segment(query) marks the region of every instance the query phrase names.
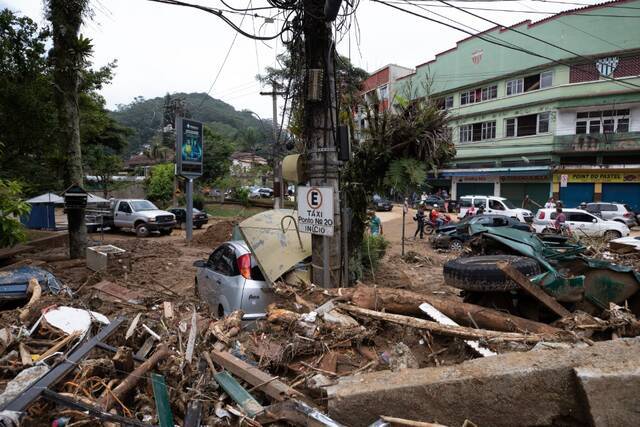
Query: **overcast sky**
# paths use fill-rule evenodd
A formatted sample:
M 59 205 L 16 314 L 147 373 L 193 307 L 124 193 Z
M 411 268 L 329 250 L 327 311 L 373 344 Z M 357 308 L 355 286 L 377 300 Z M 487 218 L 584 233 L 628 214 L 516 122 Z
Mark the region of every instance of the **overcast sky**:
M 217 17 L 199 10 L 156 3 L 145 0 L 90 0 L 96 16 L 83 27 L 83 34 L 94 41 L 94 65 L 99 66 L 117 59 L 118 65 L 113 83 L 102 90 L 109 108 L 128 103 L 136 96 L 150 98 L 163 95 L 167 92 L 206 92 L 210 88 L 236 33 Z M 349 35 L 344 36 L 338 47 L 339 53 L 349 56 L 356 65 L 371 71 L 390 63 L 413 67 L 432 59 L 436 53 L 453 47 L 465 34 L 367 0 L 361 0 L 357 13 L 358 29 L 353 26 Z M 239 109 L 249 109 L 268 119 L 271 115 L 270 98 L 258 94 L 262 89 L 254 77 L 266 67 L 274 64 L 275 54 L 283 51 L 281 42 L 258 42 L 238 35 L 233 48 L 216 84 L 210 92 L 213 97 L 221 99 Z M 488 2 L 456 3 L 475 7 L 554 12 L 577 7 L 574 3 L 566 5 L 536 1 Z M 40 24 L 46 24 L 43 15 L 43 0 L 0 0 L 0 8 L 8 7 L 30 17 Z M 487 29 L 492 25 L 450 8 L 432 6 L 438 2 L 420 2 L 434 12 L 445 15 L 477 30 Z M 537 20 L 549 15 L 542 14 L 473 11 L 504 24 L 511 24 L 527 19 Z M 264 19 L 247 16 L 242 24 L 244 31 L 254 33 L 254 29 L 265 35 L 274 33 L 282 22 L 266 23 Z M 208 6 L 225 8 L 218 0 L 190 0 Z M 247 7 L 251 2 L 247 0 L 226 0 L 236 8 Z M 436 19 L 442 18 L 420 9 L 412 9 Z M 228 15 L 235 23 L 240 24 L 241 15 Z M 252 0 L 252 6 L 264 5 L 264 0 Z M 578 3 L 594 3 L 594 0 L 572 0 Z M 262 15 L 268 15 L 270 11 L 258 11 Z

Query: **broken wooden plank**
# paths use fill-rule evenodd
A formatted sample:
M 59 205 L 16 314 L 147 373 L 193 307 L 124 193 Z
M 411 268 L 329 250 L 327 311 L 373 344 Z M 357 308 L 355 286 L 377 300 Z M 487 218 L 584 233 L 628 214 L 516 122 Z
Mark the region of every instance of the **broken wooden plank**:
M 125 340 L 127 340 L 133 335 L 141 317 L 142 313 L 138 313 L 134 318 L 126 332 L 125 336 Z
M 187 343 L 187 347 L 185 357 L 187 363 L 191 363 L 192 358 L 195 347 L 195 343 L 197 334 L 197 314 L 195 309 L 192 314 L 190 331 Z
M 24 343 L 20 342 L 22 343 L 19 343 L 19 352 L 21 360 L 22 365 L 25 366 L 29 366 L 33 363 L 31 354 Z
M 385 416 L 381 415 L 380 418 L 383 421 L 392 425 L 397 425 L 417 427 L 448 427 L 441 424 L 424 422 L 404 419 L 401 418 Z
M 160 427 L 174 427 L 174 422 L 167 388 L 164 377 L 160 374 L 152 373 L 151 376 L 153 393 Z
M 263 424 L 269 424 L 276 421 L 285 420 L 290 424 L 298 426 L 311 427 L 343 427 L 338 423 L 317 409 L 310 406 L 299 400 L 288 400 L 286 401 L 273 404 L 265 408 L 265 412 L 256 419 Z
M 19 318 L 22 322 L 26 321 L 29 317 L 31 313 L 32 309 L 34 305 L 40 298 L 42 293 L 42 289 L 36 278 L 32 277 L 29 281 L 27 291 L 28 295 L 30 292 L 31 296 L 30 299 L 23 309 L 20 310 L 19 314 Z
M 222 371 L 214 374 L 214 378 L 225 391 L 242 409 L 249 417 L 254 417 L 264 411 L 263 407 L 226 371 Z
M 508 263 L 502 261 L 497 263 L 498 268 L 502 271 L 517 284 L 523 289 L 560 317 L 568 316 L 572 313 L 560 304 L 551 296 L 546 293 L 538 286 L 530 282 L 528 278 Z
M 273 399 L 280 401 L 293 397 L 302 397 L 302 394 L 280 381 L 256 367 L 249 364 L 227 352 L 214 350 L 210 353 L 213 360 L 219 365 L 230 372 L 253 386 L 259 386 L 258 389 Z
M 130 289 L 126 288 L 122 286 L 109 281 L 104 280 L 92 286 L 93 288 L 105 294 L 128 303 L 136 305 L 142 304 L 145 296 L 140 292 Z
M 137 358 L 145 359 L 147 355 L 152 348 L 156 340 L 152 337 L 147 337 L 147 338 L 143 344 L 135 355 L 136 359 Z
M 344 304 L 339 304 L 339 308 L 346 311 L 363 316 L 386 321 L 397 324 L 426 330 L 438 334 L 466 339 L 480 339 L 501 342 L 513 341 L 520 342 L 558 341 L 561 337 L 556 334 L 528 334 L 496 331 L 480 329 L 475 329 L 459 326 L 440 325 L 439 323 L 418 318 L 388 313 L 384 313 Z
M 201 401 L 197 400 L 191 400 L 188 405 L 184 421 L 184 427 L 200 427 L 202 419 L 202 412 L 203 406 Z
M 42 355 L 38 356 L 37 360 L 43 360 L 47 358 L 57 352 L 73 340 L 83 334 L 79 331 L 74 332 L 74 333 L 67 336 L 55 344 L 44 353 Z
M 439 323 L 446 325 L 455 326 L 459 326 L 458 324 L 442 313 L 430 304 L 426 303 L 423 303 L 418 307 L 426 314 L 432 318 Z M 498 354 L 482 346 L 478 341 L 474 340 L 463 340 L 466 344 L 478 353 L 484 357 L 493 356 Z
M 167 301 L 163 302 L 163 313 L 165 318 L 168 319 L 173 319 L 174 317 L 174 313 L 172 304 L 170 301 Z
M 121 401 L 126 393 L 135 387 L 140 379 L 144 378 L 146 373 L 156 365 L 161 360 L 165 358 L 170 354 L 170 350 L 165 344 L 161 344 L 153 355 L 140 365 L 124 379 L 120 383 L 116 388 L 109 392 L 104 393 L 99 401 L 99 405 L 107 411 L 111 408 L 116 401 Z

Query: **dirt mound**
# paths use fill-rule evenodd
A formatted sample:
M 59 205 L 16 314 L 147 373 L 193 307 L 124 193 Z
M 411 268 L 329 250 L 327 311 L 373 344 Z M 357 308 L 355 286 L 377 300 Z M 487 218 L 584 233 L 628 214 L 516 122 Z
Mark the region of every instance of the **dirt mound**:
M 230 240 L 233 230 L 234 225 L 239 222 L 239 218 L 233 218 L 229 219 L 214 220 L 215 222 L 208 227 L 205 231 L 194 238 L 193 243 L 200 246 L 204 246 L 211 248 L 220 243 Z

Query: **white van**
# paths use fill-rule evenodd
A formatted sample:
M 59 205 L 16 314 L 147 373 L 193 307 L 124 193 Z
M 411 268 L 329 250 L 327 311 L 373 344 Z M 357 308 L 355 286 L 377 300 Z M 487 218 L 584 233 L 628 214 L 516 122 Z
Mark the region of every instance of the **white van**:
M 464 217 L 471 206 L 475 206 L 476 214 L 480 207 L 483 207 L 485 214 L 498 214 L 516 218 L 521 222 L 525 222 L 529 223 L 533 221 L 533 217 L 531 211 L 517 207 L 505 197 L 492 196 L 472 195 L 470 196 L 463 196 L 458 199 L 459 206 L 460 218 Z

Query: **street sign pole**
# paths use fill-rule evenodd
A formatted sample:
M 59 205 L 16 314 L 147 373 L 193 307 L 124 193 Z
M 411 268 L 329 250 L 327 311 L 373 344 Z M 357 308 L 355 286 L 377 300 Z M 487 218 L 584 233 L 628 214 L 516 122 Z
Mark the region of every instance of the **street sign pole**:
M 201 176 L 203 172 L 203 162 L 204 148 L 203 133 L 204 125 L 203 123 L 181 117 L 176 117 L 176 175 L 182 176 L 187 180 L 186 187 L 186 219 L 185 224 L 187 245 L 191 243 L 193 231 L 193 180 Z
M 329 240 L 329 236 L 325 235 L 323 237 L 323 288 L 327 289 L 331 288 L 330 269 L 330 253 Z
M 191 244 L 193 229 L 193 179 L 189 177 L 187 181 L 186 192 L 186 238 L 187 244 Z
M 402 228 L 402 236 L 401 251 L 401 255 L 404 256 L 405 254 L 405 225 L 406 215 L 408 212 L 408 202 L 406 198 L 405 199 L 403 206 Z

